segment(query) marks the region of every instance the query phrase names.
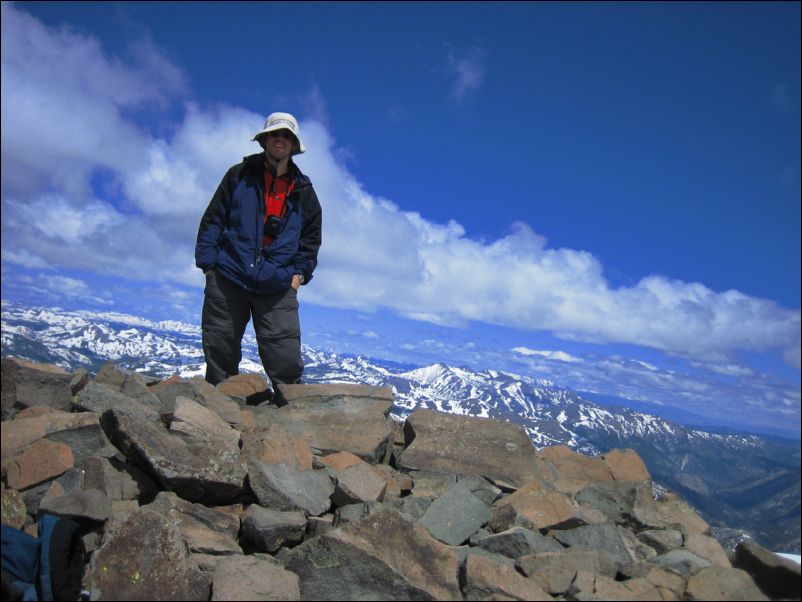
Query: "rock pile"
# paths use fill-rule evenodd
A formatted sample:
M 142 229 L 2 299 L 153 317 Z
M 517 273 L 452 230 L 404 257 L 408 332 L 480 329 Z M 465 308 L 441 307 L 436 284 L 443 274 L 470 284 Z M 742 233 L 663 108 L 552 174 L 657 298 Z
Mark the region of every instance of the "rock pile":
M 2 521 L 35 534 L 37 519 L 44 511 L 80 521 L 89 558 L 83 582 L 92 599 L 277 600 L 431 599 L 446 600 L 750 600 L 799 598 L 800 568 L 749 543 L 732 559 L 710 535 L 705 521 L 671 492 L 656 497 L 645 465 L 632 450 L 613 450 L 600 457 L 584 457 L 563 446 L 535 450 L 520 425 L 417 409 L 402 425 L 388 416 L 394 400 L 388 389 L 351 385 L 294 385 L 279 388 L 280 407 L 270 402 L 266 384 L 258 375 L 240 375 L 214 387 L 200 379 L 173 378 L 156 383 L 108 364 L 92 380 L 81 370 L 73 374 L 20 360 L 2 359 Z

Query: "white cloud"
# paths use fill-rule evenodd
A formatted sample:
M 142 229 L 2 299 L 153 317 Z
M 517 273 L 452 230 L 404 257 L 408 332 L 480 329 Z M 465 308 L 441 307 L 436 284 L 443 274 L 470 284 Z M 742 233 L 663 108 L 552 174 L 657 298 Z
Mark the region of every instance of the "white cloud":
M 727 376 L 740 377 L 751 377 L 755 375 L 755 373 L 750 367 L 733 364 L 726 364 L 704 363 L 694 362 L 691 364 L 695 367 L 713 371 L 713 372 Z
M 467 54 L 458 55 L 453 48 L 448 48 L 446 60 L 447 71 L 452 79 L 451 92 L 455 99 L 462 100 L 478 91 L 484 81 L 485 69 L 484 65 L 487 52 L 482 48 L 475 46 Z
M 47 28 L 12 5 L 3 4 L 2 170 L 3 260 L 31 267 L 74 268 L 131 279 L 200 286 L 202 279 L 193 264 L 194 243 L 201 214 L 227 168 L 258 148 L 250 139 L 265 117 L 236 107 L 185 105 L 185 115 L 170 137 L 153 137 L 124 116 L 127 109 L 179 99 L 185 92 L 184 77 L 152 45 L 139 50 L 133 66 L 105 55 L 97 40 L 68 31 Z M 514 223 L 506 236 L 487 242 L 471 240 L 459 223 L 435 224 L 391 201 L 371 194 L 339 159 L 335 142 L 324 124 L 309 119 L 300 125 L 308 152 L 297 161 L 312 178 L 324 209 L 323 245 L 314 282 L 302 292 L 305 302 L 370 311 L 386 307 L 413 319 L 451 326 L 477 321 L 523 329 L 549 331 L 565 339 L 603 343 L 629 343 L 729 366 L 736 350 L 780 349 L 788 362 L 799 367 L 800 312 L 735 291 L 715 292 L 702 285 L 650 275 L 631 287 L 614 288 L 606 281 L 600 260 L 585 251 L 549 247 L 547 240 L 525 223 Z M 468 95 L 481 86 L 483 53 L 477 50 L 466 58 L 450 54 L 456 80 L 455 94 Z M 116 196 L 93 189 L 92 178 L 100 172 L 115 184 Z M 107 76 L 114 85 L 97 84 Z
M 567 353 L 562 351 L 536 350 L 520 346 L 512 349 L 515 352 L 527 356 L 539 356 L 551 360 L 573 363 L 574 362 L 581 362 L 582 360 Z
M 69 297 L 81 297 L 90 294 L 90 288 L 83 280 L 60 276 L 50 276 L 45 278 L 40 278 L 46 284 L 47 288 L 54 292 L 57 292 Z
M 171 140 L 153 140 L 143 150 L 147 159 L 141 170 L 126 170 L 122 175 L 126 192 L 141 211 L 152 216 L 170 216 L 174 218 L 197 218 L 197 222 L 228 167 L 242 157 L 260 150 L 250 138 L 260 127 L 260 116 L 243 110 L 222 105 L 204 112 L 192 103 L 186 105 L 185 119 Z

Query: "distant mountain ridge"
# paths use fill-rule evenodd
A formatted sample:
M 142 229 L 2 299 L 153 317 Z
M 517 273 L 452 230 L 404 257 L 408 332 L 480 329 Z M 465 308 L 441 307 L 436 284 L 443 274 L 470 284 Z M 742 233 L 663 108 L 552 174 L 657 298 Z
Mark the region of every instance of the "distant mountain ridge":
M 418 406 L 449 413 L 508 420 L 523 425 L 536 447 L 565 445 L 584 454 L 597 455 L 613 448 L 630 447 L 638 452 L 648 465 L 656 482 L 681 494 L 716 528 L 721 539 L 741 537 L 740 528 L 751 533 L 760 544 L 775 550 L 800 553 L 800 446 L 781 444 L 756 435 L 718 434 L 683 426 L 643 412 L 601 406 L 545 380 L 493 370 L 477 371 L 440 364 L 411 369 L 363 357 L 348 356 L 303 346 L 306 383 L 358 383 L 391 387 L 396 397 L 393 412 L 401 419 Z M 204 374 L 199 327 L 171 321 L 154 322 L 133 316 L 109 312 L 66 311 L 33 307 L 2 301 L 2 354 L 73 368 L 82 366 L 95 373 L 108 359 L 128 369 L 146 372 L 162 379 L 177 373 L 186 377 Z M 243 371 L 261 372 L 254 337 L 246 336 L 243 347 Z

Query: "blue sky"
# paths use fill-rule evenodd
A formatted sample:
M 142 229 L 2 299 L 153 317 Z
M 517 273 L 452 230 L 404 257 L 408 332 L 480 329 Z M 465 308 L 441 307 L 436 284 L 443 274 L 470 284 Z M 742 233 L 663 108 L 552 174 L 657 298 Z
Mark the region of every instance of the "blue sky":
M 316 185 L 324 210 L 324 243 L 315 280 L 301 291 L 304 340 L 310 344 L 412 363 L 441 362 L 527 373 L 567 387 L 685 409 L 709 417 L 711 423 L 777 429 L 800 436 L 800 5 L 796 3 L 122 3 L 39 2 L 2 4 L 2 297 L 41 304 L 125 311 L 159 319 L 199 320 L 203 281 L 192 260 L 198 221 L 226 168 L 259 148 L 250 139 L 270 111 L 289 111 L 299 117 L 307 153 L 297 161 Z

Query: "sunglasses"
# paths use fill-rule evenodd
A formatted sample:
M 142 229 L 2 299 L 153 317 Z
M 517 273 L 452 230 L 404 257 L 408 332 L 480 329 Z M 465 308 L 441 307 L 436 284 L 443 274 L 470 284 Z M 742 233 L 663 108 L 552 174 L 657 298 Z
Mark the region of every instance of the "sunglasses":
M 281 138 L 288 140 L 294 140 L 295 138 L 294 134 L 290 131 L 286 129 L 279 130 L 275 130 L 267 133 L 266 136 L 270 137 Z

